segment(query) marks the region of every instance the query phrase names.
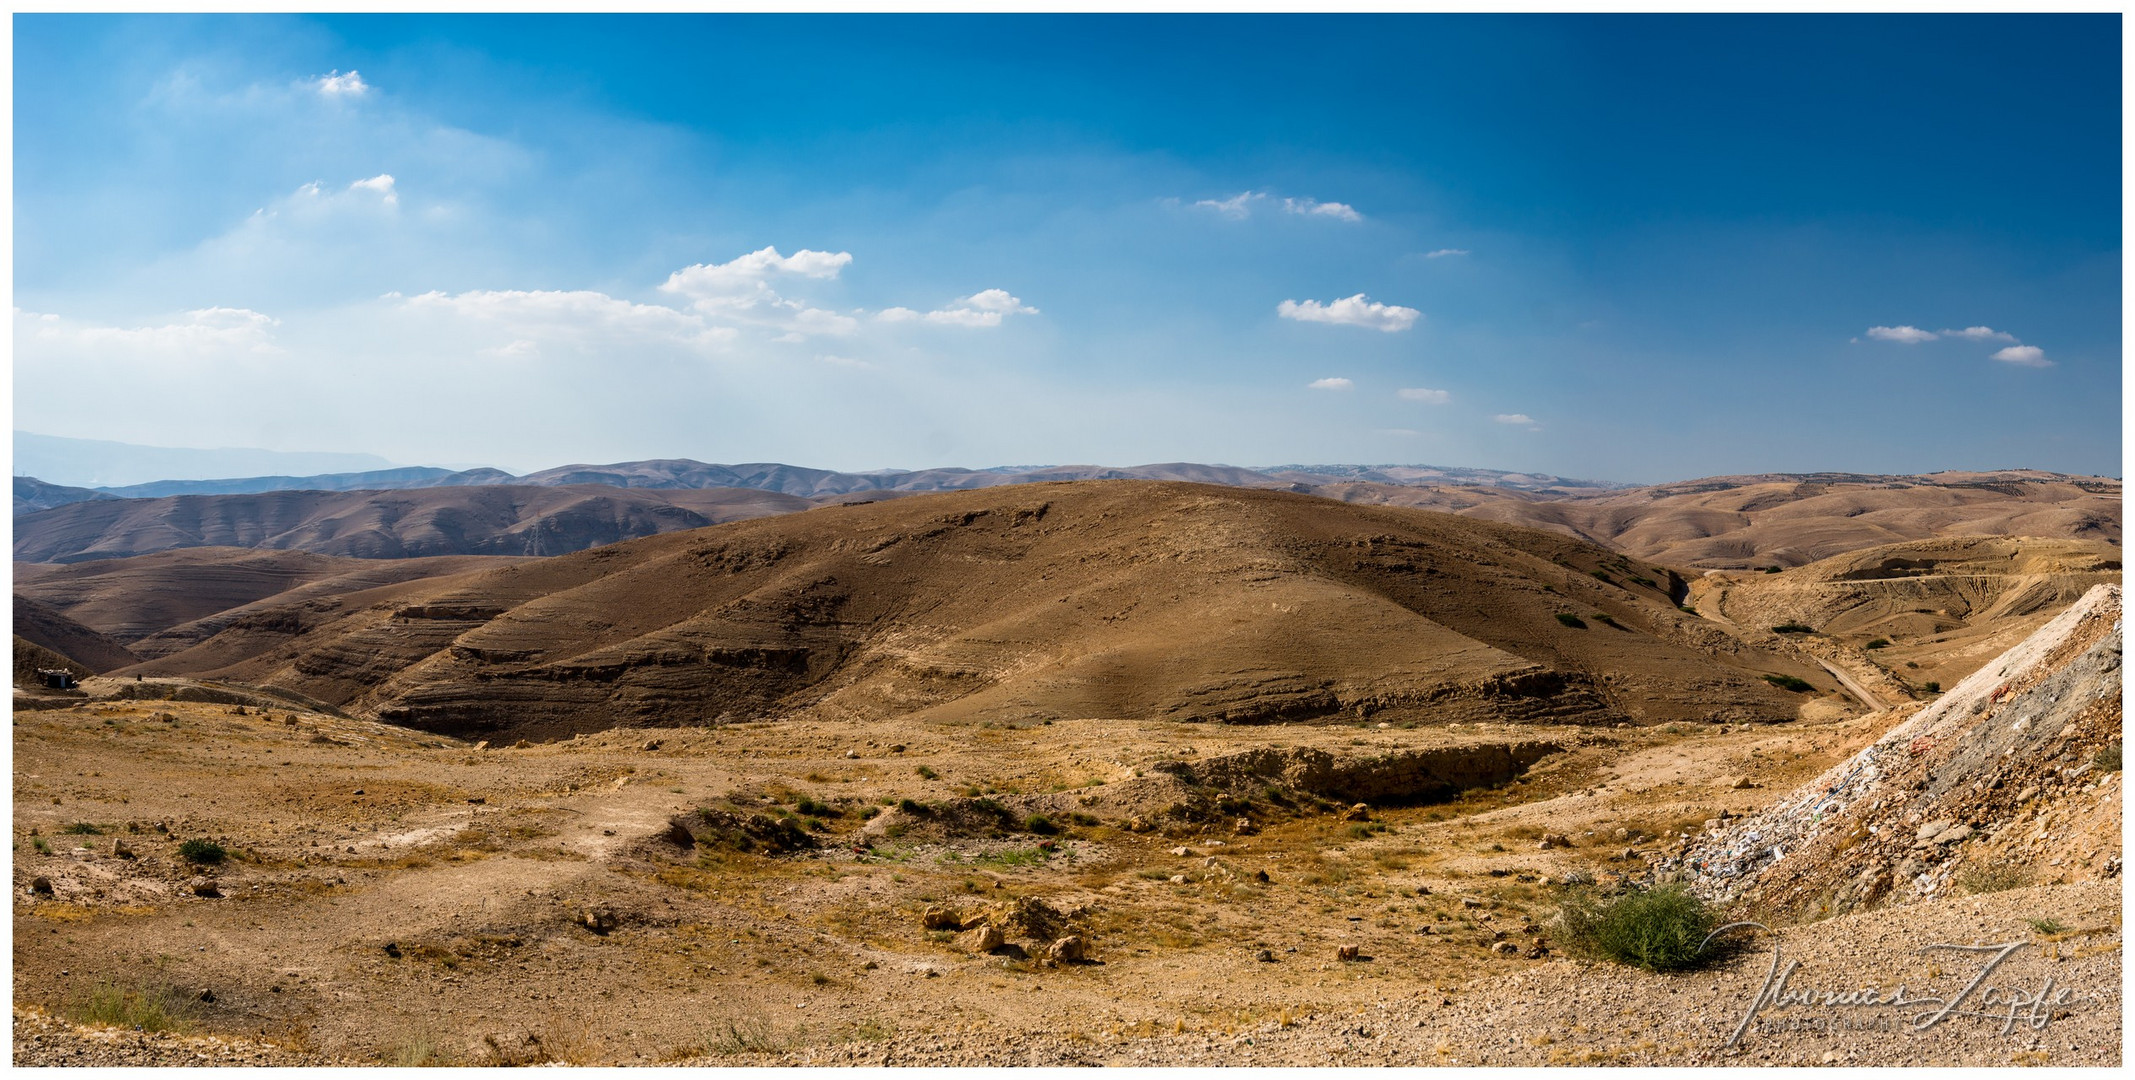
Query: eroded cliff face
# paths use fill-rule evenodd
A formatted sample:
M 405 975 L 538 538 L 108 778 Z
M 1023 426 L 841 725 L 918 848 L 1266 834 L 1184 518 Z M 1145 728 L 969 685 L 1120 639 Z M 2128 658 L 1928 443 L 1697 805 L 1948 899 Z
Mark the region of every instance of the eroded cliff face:
M 2100 584 L 2026 640 L 1989 663 L 1933 703 L 1893 711 L 1902 721 L 1876 742 L 1765 811 L 1710 831 L 1668 868 L 1684 872 L 1699 890 L 1715 898 L 1745 900 L 1752 908 L 1814 916 L 1947 894 L 2114 877 L 2120 872 L 2122 599 L 2120 586 Z

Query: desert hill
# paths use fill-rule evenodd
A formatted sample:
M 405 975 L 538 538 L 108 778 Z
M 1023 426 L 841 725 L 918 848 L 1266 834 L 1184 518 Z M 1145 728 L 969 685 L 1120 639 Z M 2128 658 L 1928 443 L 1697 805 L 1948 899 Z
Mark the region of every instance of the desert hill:
M 278 686 L 379 718 L 440 731 L 557 735 L 620 724 L 713 722 L 792 714 L 863 720 L 906 714 L 925 720 L 1026 724 L 1061 718 L 1128 716 L 1252 723 L 1368 713 L 1397 723 L 1474 716 L 1630 720 L 1791 718 L 1802 698 L 1770 687 L 1761 673 L 1792 675 L 1832 689 L 1830 676 L 1792 651 L 1748 647 L 1674 606 L 1685 585 L 1664 570 L 1545 532 L 1413 511 L 1336 504 L 1290 493 L 1128 481 L 1025 486 L 840 506 L 656 537 L 403 588 L 389 604 L 350 594 L 329 611 L 292 603 L 267 607 L 203 642 L 136 668 L 149 674 L 207 676 Z
M 15 569 L 17 603 L 35 605 L 125 647 L 129 658 L 100 668 L 105 671 L 187 648 L 233 624 L 280 606 L 317 610 L 339 603 L 338 597 L 519 563 L 525 559 L 495 556 L 448 556 L 392 560 L 374 560 L 235 548 L 188 548 L 132 558 L 59 565 L 18 565 Z
M 1692 581 L 1691 604 L 1707 617 L 1754 636 L 1786 626 L 1794 643 L 1882 687 L 1890 703 L 1929 683 L 1950 687 L 2029 635 L 2099 584 L 2118 584 L 2121 576 L 2121 549 L 2100 541 L 1968 537 L 1925 540 L 1867 548 L 1778 573 L 1712 571 Z
M 242 547 L 291 550 L 374 559 L 450 555 L 549 555 L 651 534 L 807 508 L 806 500 L 758 490 L 692 489 L 653 494 L 602 486 L 474 486 L 379 492 L 290 491 L 77 502 L 17 519 L 14 558 L 21 563 L 65 562 L 120 557 L 186 547 Z
M 18 517 L 74 502 L 117 498 L 117 496 L 91 489 L 50 484 L 32 477 L 18 476 L 14 478 L 13 516 Z
M 90 672 L 111 671 L 137 663 L 140 658 L 118 641 L 69 617 L 65 613 L 16 592 L 14 599 L 14 635 L 17 640 L 56 654 Z
M 1958 892 L 1983 892 L 2045 882 L 2063 883 L 2114 878 L 2119 874 L 2122 602 L 2119 585 L 2102 583 L 1933 703 L 1904 716 L 1870 745 L 1757 815 L 1713 831 L 1684 853 L 1676 865 L 1713 896 L 1745 899 L 1759 909 L 1790 915 L 1822 915 Z
M 1944 536 L 2026 536 L 2121 543 L 2121 481 L 2026 471 L 1994 473 L 1943 473 L 1920 476 L 1823 474 L 1717 477 L 1594 493 L 1554 490 L 1535 492 L 1480 486 L 1400 486 L 1359 482 L 1324 485 L 1314 492 L 1347 501 L 1426 508 L 1557 531 L 1664 565 L 1709 568 L 1796 566 L 1866 547 Z
M 238 544 L 377 558 L 448 554 L 555 554 L 642 536 L 841 501 L 876 500 L 926 492 L 1085 479 L 1153 479 L 1287 490 L 1348 502 L 1435 510 L 1555 531 L 1663 565 L 1705 568 L 1794 566 L 1869 546 L 1946 536 L 2024 536 L 2121 542 L 2120 481 L 2028 471 L 1891 476 L 1833 473 L 1716 477 L 1637 488 L 1549 476 L 1424 466 L 1286 466 L 1265 470 L 1178 463 L 1118 468 L 1075 466 L 844 473 L 772 463 L 716 465 L 677 459 L 561 467 L 515 478 L 495 470 L 406 469 L 375 473 L 174 482 L 119 489 L 120 494 L 233 492 L 66 507 L 18 517 L 15 558 L 31 562 L 117 557 L 185 546 Z M 18 516 L 40 505 L 106 494 L 18 479 Z

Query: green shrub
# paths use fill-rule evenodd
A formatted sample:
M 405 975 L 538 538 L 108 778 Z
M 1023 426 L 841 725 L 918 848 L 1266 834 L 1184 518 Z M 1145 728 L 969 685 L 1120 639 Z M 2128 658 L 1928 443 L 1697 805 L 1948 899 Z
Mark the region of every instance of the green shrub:
M 1939 681 L 1929 681 L 1923 684 L 1926 692 L 1939 694 L 1942 689 Z
M 99 826 L 86 822 L 76 822 L 68 825 L 60 831 L 65 834 L 72 835 L 100 835 L 103 831 Z
M 1597 613 L 1589 616 L 1596 621 L 1608 626 L 1619 630 L 1624 629 L 1613 617 L 1605 613 Z
M 202 839 L 190 839 L 179 844 L 178 853 L 182 859 L 201 864 L 211 864 L 223 862 L 228 854 L 224 848 L 213 841 Z
M 929 812 L 929 808 L 923 804 L 911 798 L 904 798 L 899 800 L 898 805 L 899 809 L 908 814 L 924 814 Z
M 2099 749 L 2092 757 L 2092 763 L 2105 772 L 2117 772 L 2122 770 L 2122 747 L 2119 742 Z
M 1612 578 L 1606 573 L 1600 570 L 1590 571 L 1590 575 L 1596 579 L 1609 584 L 1615 584 Z
M 2056 919 L 2049 917 L 2043 918 L 2027 918 L 2026 922 L 2035 931 L 2043 935 L 2054 935 L 2067 933 L 2068 927 Z
M 1776 566 L 1770 566 L 1763 568 L 1763 572 L 1769 574 L 1777 574 L 1782 571 L 1782 567 Z
M 1101 824 L 1100 819 L 1093 815 L 1080 812 L 1072 812 L 1068 815 L 1071 823 L 1078 826 L 1087 827 L 1094 827 Z
M 915 773 L 924 779 L 932 780 L 938 778 L 938 773 L 930 767 L 921 765 L 915 768 Z
M 1558 621 L 1565 626 L 1572 628 L 1585 629 L 1587 624 L 1577 616 L 1569 613 L 1557 613 L 1555 616 Z
M 1034 813 L 1025 819 L 1024 826 L 1027 832 L 1042 835 L 1049 835 L 1059 832 L 1059 826 L 1044 814 Z
M 1763 675 L 1766 681 L 1782 689 L 1794 692 L 1806 692 L 1814 690 L 1814 685 L 1797 677 L 1778 675 Z
M 1606 901 L 1584 892 L 1575 895 L 1559 910 L 1567 945 L 1590 955 L 1652 971 L 1684 970 L 1711 958 L 1715 950 L 1702 948 L 1705 939 L 1717 925 L 1717 917 L 1703 901 L 1677 885 L 1646 889 L 1633 889 Z
M 1813 628 L 1799 623 L 1789 622 L 1771 628 L 1773 632 L 1784 634 L 1806 634 L 1814 632 Z
M 1864 647 L 1865 649 L 1872 650 L 1880 649 L 1889 647 L 1891 643 L 1887 639 L 1881 638 L 1877 638 L 1868 642 Z
M 825 818 L 836 818 L 841 816 L 842 812 L 832 805 L 818 801 L 810 797 L 803 797 L 796 804 L 796 809 L 801 815 Z
M 78 1024 L 138 1029 L 145 1032 L 183 1031 L 193 1027 L 191 1007 L 184 997 L 168 987 L 121 987 L 108 982 L 99 982 L 86 996 L 70 1002 L 65 1012 Z

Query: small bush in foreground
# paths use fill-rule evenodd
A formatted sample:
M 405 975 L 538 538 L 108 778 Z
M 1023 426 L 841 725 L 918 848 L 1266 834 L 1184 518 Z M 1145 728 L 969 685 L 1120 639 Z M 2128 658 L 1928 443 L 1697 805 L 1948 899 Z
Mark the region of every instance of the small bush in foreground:
M 1565 613 L 1557 613 L 1555 617 L 1562 625 L 1573 628 L 1586 629 L 1586 623 L 1576 615 Z
M 1762 677 L 1775 686 L 1793 692 L 1806 692 L 1814 689 L 1813 684 L 1794 676 L 1766 675 Z
M 2094 754 L 2092 759 L 2093 763 L 2102 770 L 2108 772 L 2118 772 L 2122 770 L 2122 747 L 2120 743 L 2115 743 L 2100 749 Z
M 168 987 L 123 987 L 101 981 L 84 997 L 74 1001 L 65 1009 L 69 1018 L 80 1024 L 118 1027 L 150 1032 L 189 1030 L 193 1023 L 189 1002 Z
M 1568 946 L 1604 959 L 1653 971 L 1685 970 L 1711 958 L 1713 950 L 1700 948 L 1719 921 L 1705 902 L 1677 885 L 1627 891 L 1613 898 L 1601 899 L 1589 894 L 1574 895 L 1559 912 Z
M 1803 634 L 1814 633 L 1813 628 L 1799 623 L 1789 622 L 1772 627 L 1773 632 L 1784 634 Z
M 195 863 L 206 864 L 221 863 L 227 856 L 226 850 L 215 842 L 203 839 L 190 839 L 180 844 L 178 850 L 180 857 Z
M 68 825 L 61 831 L 65 834 L 72 835 L 102 835 L 103 829 L 93 823 L 83 822 L 75 822 Z
M 1889 647 L 1891 643 L 1887 639 L 1881 638 L 1876 638 L 1866 643 L 1864 647 L 1869 650 L 1875 650 Z

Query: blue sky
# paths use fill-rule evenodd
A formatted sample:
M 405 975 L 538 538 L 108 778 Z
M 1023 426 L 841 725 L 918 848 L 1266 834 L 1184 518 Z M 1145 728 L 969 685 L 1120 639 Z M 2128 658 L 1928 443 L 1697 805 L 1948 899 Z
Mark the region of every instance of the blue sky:
M 93 17 L 15 16 L 15 426 L 48 434 L 170 445 L 372 452 L 406 463 L 487 463 L 514 470 L 649 457 L 783 461 L 832 468 L 1160 461 L 1434 463 L 1647 482 L 1728 472 L 2029 467 L 2120 473 L 2120 37 L 2117 17 L 1005 17 Z

